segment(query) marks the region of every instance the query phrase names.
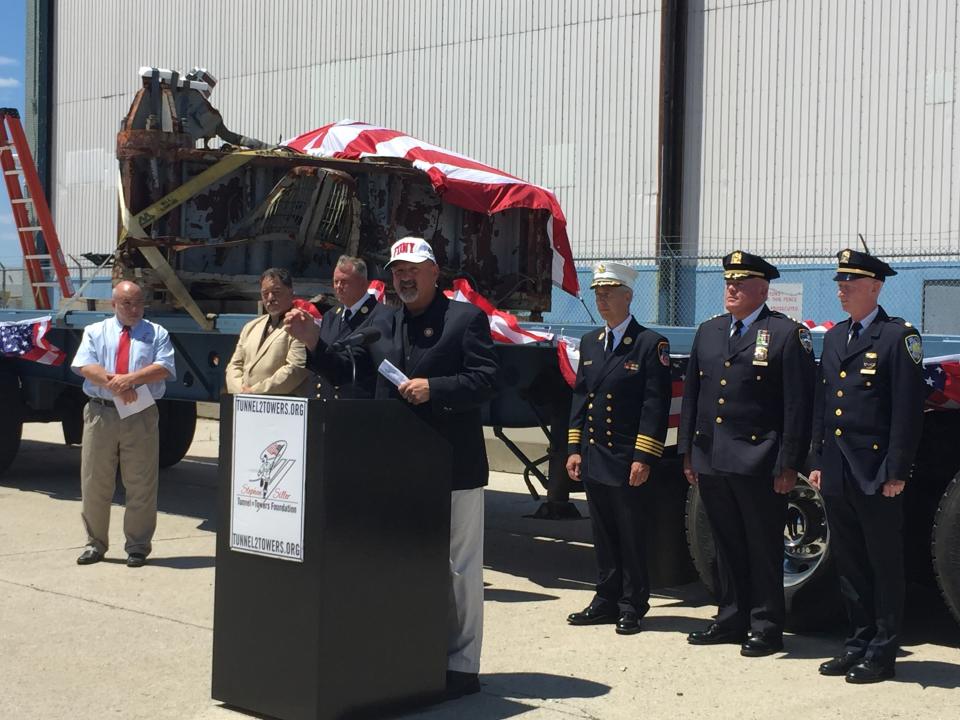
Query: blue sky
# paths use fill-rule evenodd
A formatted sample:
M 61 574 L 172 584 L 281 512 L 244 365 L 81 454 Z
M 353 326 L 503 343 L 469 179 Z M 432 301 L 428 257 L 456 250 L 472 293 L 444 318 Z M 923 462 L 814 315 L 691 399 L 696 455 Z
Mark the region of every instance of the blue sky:
M 26 23 L 25 19 L 26 7 L 26 0 L 1 0 L 0 5 L 0 107 L 15 107 L 23 113 L 25 104 L 24 95 L 24 68 Z M 9 267 L 22 265 L 22 258 L 13 223 L 10 206 L 4 184 L 0 183 L 0 261 Z

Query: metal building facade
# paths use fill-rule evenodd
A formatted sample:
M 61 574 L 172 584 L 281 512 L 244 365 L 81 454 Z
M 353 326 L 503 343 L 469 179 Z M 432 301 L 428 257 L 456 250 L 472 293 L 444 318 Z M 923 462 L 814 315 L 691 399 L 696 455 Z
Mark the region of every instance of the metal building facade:
M 268 4 L 253 0 L 167 0 L 146 6 L 122 0 L 61 0 L 55 3 L 52 170 L 54 212 L 65 253 L 112 251 L 117 223 L 115 137 L 118 125 L 140 83 L 136 70 L 144 64 L 186 71 L 196 64 L 208 68 L 220 81 L 211 99 L 230 129 L 273 143 L 344 117 L 392 127 L 455 150 L 554 190 L 567 216 L 575 257 L 650 257 L 656 254 L 657 160 L 660 0 L 611 1 L 583 0 L 353 1 L 277 0 Z

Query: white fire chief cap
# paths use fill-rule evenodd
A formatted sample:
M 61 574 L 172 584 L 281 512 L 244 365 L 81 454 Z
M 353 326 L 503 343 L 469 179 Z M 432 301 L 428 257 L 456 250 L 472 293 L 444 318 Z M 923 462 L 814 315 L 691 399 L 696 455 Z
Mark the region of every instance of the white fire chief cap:
M 435 257 L 432 248 L 423 238 L 415 237 L 407 237 L 396 241 L 392 246 L 390 254 L 390 259 L 385 267 L 388 267 L 395 262 L 400 261 L 405 261 L 415 263 L 421 263 L 425 261 L 436 263 Z
M 625 286 L 631 289 L 639 273 L 635 270 L 625 265 L 614 262 L 600 262 L 594 266 L 592 283 L 590 284 L 591 289 L 602 286 Z

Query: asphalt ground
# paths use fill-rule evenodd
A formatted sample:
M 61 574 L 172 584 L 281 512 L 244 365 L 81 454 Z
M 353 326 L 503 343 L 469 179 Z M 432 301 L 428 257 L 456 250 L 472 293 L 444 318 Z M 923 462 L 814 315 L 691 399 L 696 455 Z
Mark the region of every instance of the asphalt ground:
M 565 625 L 565 616 L 590 602 L 594 572 L 588 521 L 545 522 L 521 517 L 537 508 L 517 475 L 494 473 L 486 495 L 485 626 L 481 693 L 404 716 L 410 718 L 492 720 L 519 717 L 541 720 L 644 718 L 850 718 L 960 718 L 960 628 L 947 613 L 935 591 L 911 586 L 903 646 L 895 681 L 860 687 L 817 675 L 817 665 L 839 649 L 842 629 L 786 638 L 786 651 L 770 658 L 743 659 L 735 646 L 691 647 L 684 635 L 708 623 L 714 607 L 700 584 L 657 589 L 641 634 L 622 638 L 609 626 L 576 628 Z M 87 568 L 74 564 L 84 540 L 79 514 L 79 449 L 63 446 L 59 425 L 28 425 L 17 461 L 0 479 L 0 720 L 41 719 L 99 720 L 105 718 L 164 720 L 254 718 L 210 699 L 215 540 L 216 422 L 202 419 L 188 459 L 161 474 L 160 514 L 154 552 L 146 568 L 127 569 L 122 551 L 122 506 L 114 505 L 108 560 Z

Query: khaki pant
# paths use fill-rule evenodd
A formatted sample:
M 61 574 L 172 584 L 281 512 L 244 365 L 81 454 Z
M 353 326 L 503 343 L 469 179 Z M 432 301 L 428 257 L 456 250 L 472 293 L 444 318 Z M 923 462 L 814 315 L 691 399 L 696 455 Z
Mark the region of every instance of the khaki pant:
M 159 460 L 158 410 L 156 404 L 123 420 L 114 407 L 91 401 L 85 406 L 81 464 L 82 516 L 87 535 L 87 545 L 104 554 L 109 546 L 109 528 L 111 504 L 115 489 L 118 462 L 126 495 L 124 519 L 125 552 L 148 555 L 152 549 L 151 542 L 156 525 Z

